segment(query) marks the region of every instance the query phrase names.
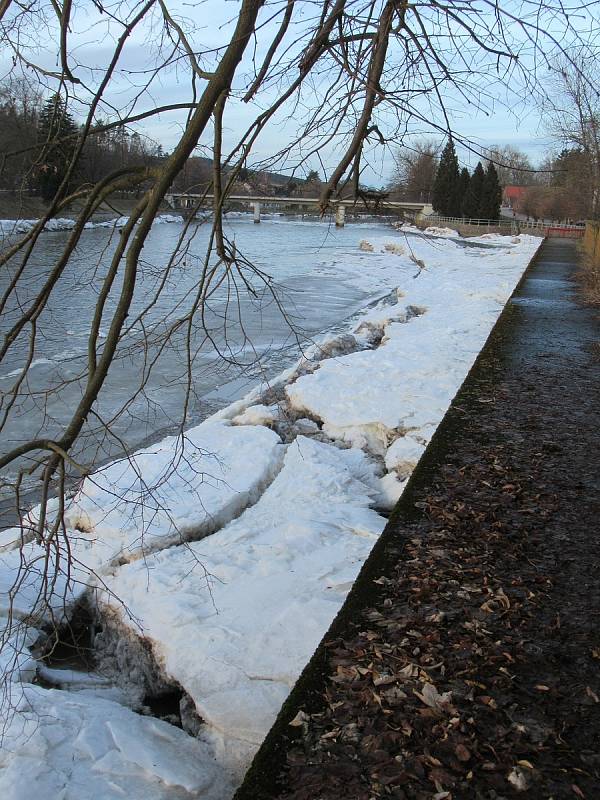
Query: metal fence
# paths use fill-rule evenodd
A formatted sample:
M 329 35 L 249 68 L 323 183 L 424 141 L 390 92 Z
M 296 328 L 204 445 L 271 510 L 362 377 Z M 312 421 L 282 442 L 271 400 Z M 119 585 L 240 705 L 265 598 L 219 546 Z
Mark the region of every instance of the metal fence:
M 538 221 L 530 220 L 526 221 L 513 219 L 501 219 L 497 220 L 449 217 L 444 217 L 431 215 L 423 219 L 428 225 L 463 226 L 467 225 L 487 230 L 496 229 L 504 229 L 512 233 L 518 233 L 519 231 L 534 230 L 541 232 L 548 236 L 583 236 L 586 226 L 566 223 L 550 223 L 539 220 Z

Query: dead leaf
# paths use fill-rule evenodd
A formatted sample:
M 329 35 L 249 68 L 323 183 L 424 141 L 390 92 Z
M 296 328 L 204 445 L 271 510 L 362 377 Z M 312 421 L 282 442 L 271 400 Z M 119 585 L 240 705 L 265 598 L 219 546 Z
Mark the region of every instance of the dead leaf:
M 528 788 L 528 783 L 527 778 L 524 772 L 519 767 L 515 767 L 508 775 L 508 782 L 518 791 L 526 791 Z
M 588 696 L 593 699 L 595 703 L 596 703 L 600 702 L 600 700 L 598 696 L 591 688 L 592 687 L 587 686 L 585 691 Z
M 470 752 L 464 745 L 459 743 L 455 748 L 455 753 L 459 761 L 466 762 L 470 760 L 471 756 Z
M 437 711 L 444 711 L 450 703 L 452 698 L 452 692 L 447 692 L 440 694 L 434 684 L 426 683 L 420 693 L 413 689 L 415 695 L 428 707 Z
M 295 727 L 299 727 L 303 724 L 307 722 L 310 718 L 304 711 L 300 710 L 296 715 L 293 720 L 289 721 L 289 726 Z

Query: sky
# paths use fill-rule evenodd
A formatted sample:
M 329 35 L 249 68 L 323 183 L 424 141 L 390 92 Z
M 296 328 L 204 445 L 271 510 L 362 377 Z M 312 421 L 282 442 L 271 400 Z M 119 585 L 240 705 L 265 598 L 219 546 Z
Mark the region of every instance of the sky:
M 519 85 L 518 69 L 506 83 L 513 86 L 507 91 L 497 70 L 486 55 L 485 65 L 478 54 L 468 62 L 464 57 L 469 45 L 463 31 L 456 26 L 446 31 L 446 40 L 438 39 L 438 46 L 446 47 L 448 62 L 458 78 L 458 88 L 440 82 L 442 97 L 458 145 L 457 150 L 462 163 L 472 168 L 481 156 L 459 145 L 462 137 L 470 141 L 473 149 L 509 144 L 525 152 L 537 164 L 552 146 L 534 98 L 535 87 Z M 173 62 L 173 41 L 167 37 L 158 3 L 143 23 L 129 35 L 100 115 L 113 120 L 116 109 L 127 107 L 140 111 L 170 103 L 189 102 L 192 97 L 189 63 L 183 51 Z M 82 83 L 71 92 L 80 100 L 72 105 L 76 117 L 81 119 L 113 53 L 115 40 L 124 30 L 118 19 L 130 18 L 142 5 L 135 0 L 107 2 L 102 14 L 92 0 L 75 3 L 69 42 L 70 66 Z M 250 104 L 238 100 L 254 75 L 281 20 L 285 0 L 270 0 L 261 11 L 257 36 L 251 41 L 236 77 L 224 121 L 224 148 L 233 146 L 263 108 L 268 106 L 297 71 L 297 64 L 285 70 Z M 219 53 L 218 48 L 227 42 L 240 6 L 240 0 L 203 0 L 193 3 L 182 0 L 164 0 L 172 17 L 186 30 L 200 67 L 209 68 Z M 258 138 L 253 159 L 260 162 L 281 150 L 284 143 L 293 140 L 299 125 L 318 108 L 327 109 L 327 90 L 336 65 L 332 63 L 305 88 L 300 103 L 283 114 Z M 57 23 L 47 0 L 39 0 L 35 22 L 29 22 L 20 30 L 19 55 L 53 73 L 59 68 Z M 317 140 L 306 135 L 295 148 L 295 157 L 278 166 L 283 173 L 296 166 L 300 175 L 311 169 L 330 172 L 343 150 L 342 142 L 334 139 L 320 146 L 318 155 L 306 156 Z M 150 118 L 135 128 L 171 152 L 185 128 L 187 114 L 181 111 Z M 397 135 L 384 147 L 366 148 L 363 182 L 373 186 L 385 185 L 394 171 L 394 151 L 401 139 Z M 306 31 L 321 4 L 310 0 L 298 0 L 282 53 L 292 58 L 307 47 Z M 432 87 L 412 104 L 424 119 L 407 123 L 408 139 L 431 135 L 444 139 L 429 126 L 446 126 Z M 563 5 L 581 8 L 572 19 L 588 39 L 598 22 L 598 4 L 568 0 Z M 518 18 L 527 21 L 537 5 L 533 0 L 507 0 L 500 5 L 515 15 L 509 37 L 518 42 Z M 469 19 L 469 25 L 480 25 L 481 36 L 495 23 L 489 12 L 490 0 L 478 0 L 467 5 L 480 12 Z M 554 17 L 547 24 L 549 37 L 544 43 L 544 56 L 567 39 L 563 20 Z M 521 63 L 534 67 L 534 57 L 541 77 L 548 70 L 526 41 L 515 48 Z M 390 78 L 404 104 L 403 86 L 411 82 L 413 89 L 424 79 L 417 66 L 408 82 L 399 68 Z M 399 126 L 396 113 L 380 113 L 379 121 L 388 136 Z M 0 62 L 4 80 L 15 63 L 6 48 Z M 353 134 L 353 118 L 351 114 L 342 127 L 347 137 Z M 170 55 L 172 64 L 153 77 L 154 69 Z M 391 47 L 387 54 L 390 65 L 400 56 Z M 207 130 L 200 144 L 209 145 L 213 132 Z M 44 78 L 49 92 L 57 83 L 51 76 Z M 433 17 L 430 28 L 433 36 L 439 34 Z M 359 7 L 361 0 L 349 0 L 351 10 Z M 484 46 L 495 45 L 490 31 Z M 200 94 L 205 82 L 197 80 L 197 90 Z M 457 39 L 448 46 L 448 34 Z M 32 76 L 32 70 L 26 66 L 23 71 Z

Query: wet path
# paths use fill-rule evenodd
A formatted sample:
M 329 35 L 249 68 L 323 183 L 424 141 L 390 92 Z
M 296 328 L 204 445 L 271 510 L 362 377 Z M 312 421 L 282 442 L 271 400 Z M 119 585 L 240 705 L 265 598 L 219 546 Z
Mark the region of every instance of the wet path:
M 600 591 L 598 522 L 600 509 L 600 360 L 591 345 L 600 341 L 597 313 L 575 303 L 573 278 L 577 255 L 574 241 L 547 241 L 509 305 L 415 472 L 391 520 L 358 579 L 342 611 L 305 670 L 236 796 L 237 800 L 376 798 L 596 798 L 600 787 Z

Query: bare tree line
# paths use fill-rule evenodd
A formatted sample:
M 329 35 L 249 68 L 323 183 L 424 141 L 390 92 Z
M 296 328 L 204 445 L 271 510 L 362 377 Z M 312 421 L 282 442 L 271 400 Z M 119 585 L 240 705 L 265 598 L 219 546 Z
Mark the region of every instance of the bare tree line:
M 184 353 L 183 398 L 177 423 L 183 438 L 195 392 L 194 363 L 201 350 L 212 349 L 225 360 L 237 360 L 226 340 L 233 324 L 244 338 L 243 298 L 261 296 L 281 306 L 281 296 L 269 275 L 253 265 L 227 235 L 222 216 L 227 197 L 243 170 L 274 168 L 301 175 L 308 165 L 321 164 L 320 207 L 323 214 L 336 194 L 352 192 L 358 199 L 366 166 L 398 146 L 417 127 L 438 135 L 450 134 L 466 147 L 475 147 L 454 121 L 457 109 L 467 107 L 490 115 L 499 104 L 519 111 L 523 97 L 539 90 L 539 76 L 561 57 L 593 97 L 596 85 L 569 52 L 592 52 L 598 21 L 595 3 L 552 0 L 465 3 L 460 0 L 414 4 L 397 0 L 239 0 L 218 41 L 206 42 L 204 30 L 168 0 L 98 4 L 58 3 L 35 0 L 27 6 L 7 0 L 0 6 L 2 40 L 11 52 L 13 77 L 27 74 L 30 82 L 75 108 L 82 122 L 72 135 L 62 179 L 42 218 L 26 234 L 6 236 L 0 261 L 3 323 L 0 363 L 8 361 L 17 347 L 25 354 L 24 363 L 0 396 L 0 432 L 7 431 L 27 398 L 43 407 L 53 386 L 32 396 L 27 373 L 43 349 L 42 325 L 73 261 L 85 246 L 85 227 L 102 204 L 124 190 L 139 193 L 128 220 L 112 239 L 102 266 L 88 270 L 97 300 L 88 313 L 87 357 L 78 374 L 68 380 L 78 388 L 77 403 L 51 436 L 44 425 L 25 441 L 3 447 L 0 464 L 6 475 L 0 486 L 20 517 L 24 513 L 23 487 L 36 484 L 41 509 L 27 531 L 47 551 L 49 570 L 68 560 L 69 533 L 64 520 L 66 499 L 73 483 L 95 469 L 96 457 L 81 459 L 81 439 L 93 432 L 99 441 L 120 445 L 115 421 L 132 412 L 133 403 L 145 397 L 149 379 L 160 355 L 176 341 Z M 199 222 L 190 217 L 148 291 L 145 246 L 163 199 L 199 146 L 210 152 L 213 166 L 206 192 L 213 195 L 207 249 L 201 259 L 190 251 Z M 108 131 L 173 116 L 180 132 L 169 156 L 147 162 L 114 164 L 86 176 L 77 176 L 78 164 Z M 143 366 L 127 400 L 108 415 L 101 409 L 108 378 L 128 352 Z M 77 216 L 60 252 L 42 274 L 34 273 L 48 223 L 69 207 L 77 207 Z M 154 313 L 167 296 L 178 268 L 187 258 L 195 272 L 194 286 L 159 320 Z M 102 66 L 85 63 L 81 37 L 91 32 L 111 51 Z M 34 163 L 40 144 L 25 142 L 5 154 L 4 171 L 31 152 Z M 160 82 L 175 79 L 183 101 L 157 104 Z M 130 45 L 142 41 L 146 63 L 136 72 L 123 65 Z M 228 309 L 218 337 L 211 316 L 211 302 L 225 295 Z M 265 133 L 278 130 L 279 144 L 267 157 L 260 148 Z M 57 42 L 54 66 L 40 56 L 39 43 Z M 248 119 L 244 131 L 234 120 Z M 131 334 L 142 331 L 132 346 Z
M 560 57 L 552 64 L 552 70 L 545 76 L 537 99 L 543 120 L 540 135 L 544 137 L 546 153 L 535 164 L 526 153 L 511 145 L 480 147 L 481 157 L 495 166 L 502 187 L 518 187 L 524 189 L 513 203 L 513 209 L 534 218 L 569 219 L 599 218 L 598 189 L 600 185 L 600 100 L 595 84 L 598 78 L 598 62 L 577 58 L 571 63 Z M 443 141 L 431 138 L 418 138 L 399 147 L 395 155 L 396 169 L 388 186 L 398 199 L 431 201 Z

